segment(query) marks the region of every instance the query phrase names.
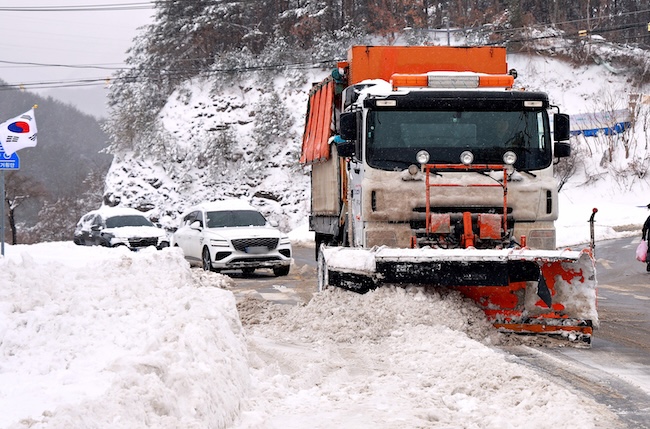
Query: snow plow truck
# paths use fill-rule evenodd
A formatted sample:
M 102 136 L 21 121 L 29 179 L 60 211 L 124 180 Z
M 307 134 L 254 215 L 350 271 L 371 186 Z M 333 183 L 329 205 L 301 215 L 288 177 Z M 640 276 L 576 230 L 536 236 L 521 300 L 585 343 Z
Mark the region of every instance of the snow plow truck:
M 319 290 L 333 285 L 362 293 L 383 285 L 409 285 L 453 289 L 475 302 L 499 331 L 510 333 L 556 335 L 588 345 L 597 323 L 595 265 L 591 250 L 557 250 L 554 221 L 558 218 L 557 182 L 552 171 L 559 158 L 569 156 L 569 117 L 550 104 L 546 93 L 514 89 L 515 70 L 508 70 L 505 47 L 382 46 L 353 46 L 329 76 L 310 90 L 300 163 L 311 166 L 311 195 L 310 230 L 315 232 Z

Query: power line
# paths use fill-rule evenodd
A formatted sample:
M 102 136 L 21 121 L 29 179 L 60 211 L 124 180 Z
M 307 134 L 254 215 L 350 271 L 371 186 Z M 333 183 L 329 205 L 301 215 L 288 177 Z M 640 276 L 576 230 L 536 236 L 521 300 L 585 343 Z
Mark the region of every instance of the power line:
M 187 66 L 180 69 L 167 69 L 154 71 L 116 66 L 86 64 L 76 65 L 9 61 L 0 59 L 0 63 L 15 66 L 47 67 L 82 69 L 92 69 L 112 71 L 138 72 L 137 76 L 132 75 L 124 77 L 104 77 L 66 81 L 53 81 L 0 85 L 0 90 L 24 89 L 31 88 L 36 89 L 98 85 L 105 85 L 107 80 L 111 82 L 126 81 L 136 82 L 140 80 L 155 81 L 155 75 L 163 79 L 183 78 L 195 73 L 196 76 L 210 76 L 216 73 L 238 73 L 269 70 L 317 68 L 335 64 L 337 60 L 326 60 L 308 63 L 279 64 L 232 68 L 209 69 L 197 68 L 193 70 Z M 502 45 L 508 43 L 517 43 L 556 38 L 570 38 L 564 31 L 563 34 L 558 34 L 530 37 L 512 38 L 486 43 L 486 45 Z M 646 27 L 646 22 L 625 25 L 590 29 L 587 34 L 596 34 L 633 29 L 639 27 Z M 488 30 L 491 34 L 508 33 L 519 33 L 531 27 L 505 29 L 493 28 Z M 177 60 L 175 65 L 205 62 L 209 58 L 186 58 Z M 471 28 L 457 29 L 455 31 L 471 31 L 484 32 L 486 28 L 475 27 Z M 631 12 L 624 15 L 627 15 L 650 12 L 650 8 L 642 11 Z M 554 24 L 555 26 L 563 24 L 586 21 L 584 20 L 568 21 Z M 636 36 L 631 39 L 644 39 L 648 36 Z M 141 5 L 144 3 L 125 3 L 124 5 Z M 96 5 L 99 7 L 116 5 Z M 51 8 L 62 8 L 62 6 L 54 6 Z M 533 28 L 540 26 L 536 24 Z M 0 8 L 1 11 L 7 8 Z
M 196 76 L 209 77 L 218 74 L 230 74 L 260 71 L 272 71 L 284 69 L 305 69 L 329 67 L 333 67 L 337 62 L 337 60 L 324 60 L 314 62 L 262 65 L 258 66 L 227 68 L 217 68 L 208 70 L 200 69 L 191 70 L 185 67 L 178 69 L 165 70 L 164 73 L 156 71 L 154 76 L 151 75 L 151 70 L 146 70 L 128 69 L 128 71 L 138 72 L 137 75 L 127 76 L 117 76 L 93 78 L 63 81 L 49 81 L 26 83 L 0 85 L 0 91 L 11 90 L 44 89 L 63 88 L 93 86 L 103 86 L 113 84 L 119 82 L 143 82 L 162 81 L 167 79 L 180 78 L 184 78 L 194 72 Z
M 111 67 L 106 66 L 108 65 L 94 65 L 90 64 L 86 65 L 76 65 L 64 64 L 48 63 L 26 62 L 21 62 L 4 60 L 0 60 L 0 64 L 8 64 L 18 66 L 50 67 L 61 68 L 86 69 L 118 70 L 125 68 L 118 65 Z
M 61 6 L 26 6 L 4 7 L 0 7 L 0 12 L 60 12 L 81 11 L 85 12 L 94 11 L 136 10 L 147 9 L 154 9 L 156 4 L 163 5 L 177 1 L 179 0 L 157 0 L 151 1 L 111 4 L 89 5 Z M 205 3 L 206 6 L 215 5 L 219 5 L 221 2 L 217 0 L 209 3 Z M 188 3 L 196 0 L 187 0 Z
M 90 5 L 66 6 L 31 6 L 9 7 L 0 7 L 0 12 L 59 12 L 82 11 L 104 11 L 127 10 L 154 9 L 154 4 L 151 2 L 139 2 L 135 3 L 126 3 L 112 4 Z

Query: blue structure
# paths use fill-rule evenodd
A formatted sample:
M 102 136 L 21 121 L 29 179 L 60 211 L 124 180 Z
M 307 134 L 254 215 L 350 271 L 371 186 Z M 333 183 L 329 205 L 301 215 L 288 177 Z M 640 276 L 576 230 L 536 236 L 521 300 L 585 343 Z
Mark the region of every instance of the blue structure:
M 624 109 L 605 112 L 598 112 L 583 114 L 577 114 L 571 115 L 571 134 L 573 136 L 582 134 L 586 137 L 593 137 L 602 134 L 608 136 L 622 133 L 631 127 L 631 114 L 629 110 Z

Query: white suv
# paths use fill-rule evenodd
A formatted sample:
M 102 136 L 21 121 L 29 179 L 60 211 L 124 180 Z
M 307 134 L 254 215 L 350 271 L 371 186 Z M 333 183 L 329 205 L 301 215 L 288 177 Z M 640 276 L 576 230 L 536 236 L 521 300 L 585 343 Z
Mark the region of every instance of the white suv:
M 172 246 L 178 246 L 183 250 L 185 258 L 192 265 L 202 266 L 204 270 L 213 271 L 240 269 L 245 274 L 250 274 L 259 268 L 270 268 L 276 276 L 284 276 L 289 273 L 292 257 L 291 240 L 276 228 L 270 225 L 260 212 L 243 201 L 237 200 L 223 200 L 202 204 L 192 207 L 182 216 L 179 228 L 172 235 Z

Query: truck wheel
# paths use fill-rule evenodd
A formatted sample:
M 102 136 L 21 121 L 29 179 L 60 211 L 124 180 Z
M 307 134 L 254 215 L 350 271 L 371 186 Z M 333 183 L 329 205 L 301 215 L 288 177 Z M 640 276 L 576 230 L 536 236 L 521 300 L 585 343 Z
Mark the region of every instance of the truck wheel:
M 317 262 L 319 258 L 320 245 L 326 243 L 325 236 L 326 235 L 316 232 L 315 235 L 315 251 L 314 258 Z
M 327 265 L 324 255 L 320 246 L 317 249 L 318 256 L 317 261 L 317 269 L 318 287 L 318 291 L 321 292 L 329 287 L 329 283 Z
M 334 235 L 318 233 L 315 233 L 315 260 L 317 261 L 319 256 L 319 252 L 321 244 L 328 246 L 340 246 L 343 242 L 340 237 L 338 238 Z
M 213 270 L 210 253 L 208 248 L 204 246 L 202 253 L 202 266 L 203 270 L 208 271 L 213 271 Z

